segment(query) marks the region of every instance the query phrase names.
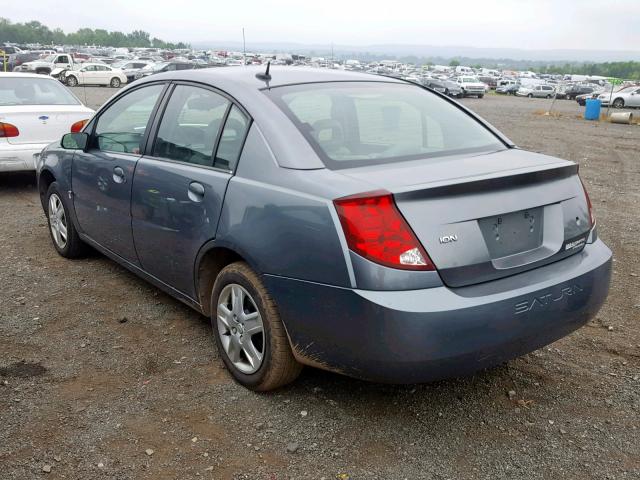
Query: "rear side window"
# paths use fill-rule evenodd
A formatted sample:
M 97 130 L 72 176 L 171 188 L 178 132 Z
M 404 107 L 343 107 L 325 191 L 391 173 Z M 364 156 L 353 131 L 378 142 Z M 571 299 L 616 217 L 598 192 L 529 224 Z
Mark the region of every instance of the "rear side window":
M 102 151 L 140 154 L 142 150 L 141 142 L 143 138 L 155 105 L 165 85 L 153 85 L 135 90 L 118 99 L 102 113 L 98 119 L 94 136 L 97 148 Z
M 153 156 L 199 165 L 212 166 L 213 162 L 213 150 L 215 146 L 219 131 L 230 103 L 225 97 L 206 89 L 183 85 L 178 85 L 173 92 L 162 118 L 153 150 Z
M 215 157 L 215 167 L 227 170 L 233 170 L 239 158 L 244 142 L 249 124 L 249 120 L 245 114 L 241 112 L 239 108 L 234 105 L 230 111 L 223 130 Z
M 420 87 L 398 83 L 374 82 L 336 82 L 298 85 L 274 88 L 265 92 L 289 117 L 318 154 L 328 168 L 345 168 L 398 161 L 424 159 L 449 155 L 501 150 L 507 148 L 495 135 L 471 116 L 449 102 Z

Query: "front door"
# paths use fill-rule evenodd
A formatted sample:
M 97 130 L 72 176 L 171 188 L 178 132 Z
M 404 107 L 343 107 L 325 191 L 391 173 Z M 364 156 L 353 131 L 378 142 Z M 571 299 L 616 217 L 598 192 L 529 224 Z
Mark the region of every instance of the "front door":
M 96 84 L 103 85 L 109 85 L 111 79 L 112 73 L 110 67 L 101 65 L 96 65 L 95 68 L 96 72 L 95 73 Z
M 628 97 L 627 106 L 640 107 L 640 89 L 637 89 L 631 93 Z
M 133 183 L 132 206 L 132 224 L 136 250 L 142 266 L 147 272 L 169 285 L 194 298 L 194 266 L 196 257 L 203 244 L 214 238 L 227 186 L 239 156 L 249 122 L 247 116 L 224 96 L 212 90 L 184 84 L 176 86 L 166 106 L 150 155 L 139 159 Z
M 159 83 L 133 90 L 118 99 L 98 116 L 90 141 L 88 152 L 79 151 L 75 154 L 72 169 L 72 184 L 75 211 L 81 230 L 97 243 L 131 263 L 138 264 L 133 242 L 130 210 L 132 181 L 136 164 L 141 155 L 146 135 L 147 126 L 165 86 Z

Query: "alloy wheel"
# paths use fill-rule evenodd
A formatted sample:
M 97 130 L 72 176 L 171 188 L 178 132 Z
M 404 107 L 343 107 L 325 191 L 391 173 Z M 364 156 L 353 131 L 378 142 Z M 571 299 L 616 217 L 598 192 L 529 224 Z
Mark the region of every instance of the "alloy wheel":
M 229 284 L 223 288 L 218 299 L 217 312 L 217 331 L 223 347 L 228 358 L 235 367 L 244 374 L 253 374 L 259 369 L 263 362 L 265 351 L 264 327 L 262 318 L 254 300 L 245 288 L 238 284 Z
M 57 194 L 54 193 L 49 196 L 48 209 L 49 222 L 53 240 L 60 249 L 64 249 L 66 247 L 68 238 L 67 229 L 67 221 L 64 206 L 60 198 Z

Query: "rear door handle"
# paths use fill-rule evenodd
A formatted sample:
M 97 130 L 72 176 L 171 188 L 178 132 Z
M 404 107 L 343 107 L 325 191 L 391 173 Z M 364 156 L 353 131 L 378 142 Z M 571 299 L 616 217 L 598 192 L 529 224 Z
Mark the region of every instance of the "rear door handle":
M 113 181 L 116 183 L 120 184 L 125 183 L 126 179 L 124 170 L 120 167 L 115 167 L 113 170 Z
M 202 202 L 204 198 L 205 193 L 205 189 L 203 185 L 197 182 L 190 182 L 188 190 L 188 195 L 189 199 L 195 202 Z

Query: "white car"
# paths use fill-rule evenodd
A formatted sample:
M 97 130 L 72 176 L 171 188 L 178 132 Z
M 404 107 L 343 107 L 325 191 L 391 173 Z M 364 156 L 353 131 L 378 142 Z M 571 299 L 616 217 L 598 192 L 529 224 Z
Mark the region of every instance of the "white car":
M 104 64 L 98 63 L 84 63 L 76 70 L 68 70 L 64 75 L 64 79 L 66 84 L 71 87 L 79 85 L 101 85 L 110 86 L 114 88 L 118 88 L 127 82 L 127 76 L 122 70 L 114 68 Z
M 600 94 L 598 97 L 601 101 L 603 105 L 607 105 L 611 99 L 611 105 L 615 108 L 636 107 L 640 107 L 640 88 L 636 86 L 631 87 L 627 87 L 614 92 L 613 93 L 609 90 Z
M 0 172 L 13 171 L 34 170 L 37 155 L 49 144 L 60 139 L 62 135 L 71 131 L 80 131 L 86 121 L 92 117 L 94 111 L 84 105 L 65 87 L 53 78 L 37 74 L 19 73 L 0 73 Z

